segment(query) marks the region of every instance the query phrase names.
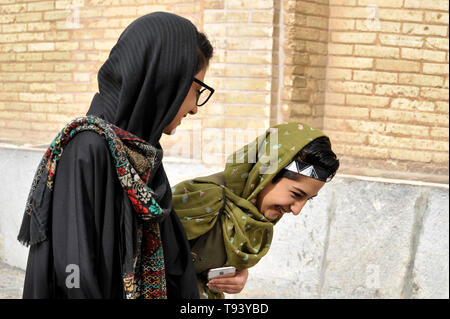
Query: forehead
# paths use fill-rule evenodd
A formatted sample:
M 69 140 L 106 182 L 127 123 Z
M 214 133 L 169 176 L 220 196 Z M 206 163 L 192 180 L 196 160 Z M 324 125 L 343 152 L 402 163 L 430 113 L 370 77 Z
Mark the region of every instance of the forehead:
M 322 188 L 325 183 L 316 179 L 299 174 L 295 174 L 295 179 L 288 178 L 283 176 L 279 181 L 280 186 L 288 188 L 298 188 L 312 196 L 316 195 L 318 191 Z

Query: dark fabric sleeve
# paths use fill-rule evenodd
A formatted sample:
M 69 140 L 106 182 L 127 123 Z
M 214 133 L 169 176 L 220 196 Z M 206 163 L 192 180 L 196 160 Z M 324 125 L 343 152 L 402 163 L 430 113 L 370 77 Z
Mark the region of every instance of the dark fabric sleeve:
M 123 298 L 122 287 L 120 251 L 121 205 L 123 201 L 123 196 L 112 158 L 106 142 L 100 135 L 92 132 L 81 132 L 66 147 L 57 168 L 54 188 L 53 207 L 52 236 L 54 267 L 56 286 L 61 296 L 69 298 Z M 79 286 L 76 275 L 79 269 Z

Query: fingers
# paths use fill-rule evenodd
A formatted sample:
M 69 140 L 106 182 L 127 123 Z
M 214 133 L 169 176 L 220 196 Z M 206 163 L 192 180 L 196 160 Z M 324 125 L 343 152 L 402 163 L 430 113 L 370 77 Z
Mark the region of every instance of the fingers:
M 235 276 L 232 277 L 214 278 L 209 281 L 207 285 L 210 288 L 219 291 L 227 293 L 238 293 L 242 291 L 246 283 L 248 276 L 248 269 L 244 269 L 236 272 Z
M 211 289 L 217 291 L 224 292 L 230 294 L 235 294 L 241 292 L 243 288 L 243 286 L 235 285 L 217 284 L 212 284 L 208 283 L 207 286 Z

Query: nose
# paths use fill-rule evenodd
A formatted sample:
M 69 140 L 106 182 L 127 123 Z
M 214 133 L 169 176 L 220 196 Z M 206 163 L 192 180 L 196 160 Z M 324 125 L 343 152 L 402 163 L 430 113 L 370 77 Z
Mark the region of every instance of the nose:
M 294 202 L 290 207 L 291 212 L 296 216 L 299 215 L 302 209 L 306 203 L 306 201 L 302 200 L 298 200 Z
M 198 112 L 198 108 L 197 105 L 194 105 L 194 107 L 192 109 L 189 113 L 193 115 L 197 113 Z

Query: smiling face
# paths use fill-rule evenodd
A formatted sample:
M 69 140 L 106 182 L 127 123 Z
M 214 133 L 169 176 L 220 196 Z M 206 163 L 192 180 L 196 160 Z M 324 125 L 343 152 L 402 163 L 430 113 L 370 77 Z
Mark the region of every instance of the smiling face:
M 284 177 L 280 178 L 276 183 L 271 182 L 258 194 L 257 201 L 257 208 L 268 220 L 272 221 L 280 217 L 285 213 L 292 212 L 294 215 L 298 215 L 308 200 L 316 196 L 325 183 L 321 181 L 305 176 L 296 173 L 298 179 L 294 180 Z
M 196 102 L 197 98 L 197 94 L 200 89 L 202 89 L 201 85 L 193 81 L 191 85 L 190 89 L 178 112 L 170 124 L 166 126 L 163 132 L 169 135 L 173 135 L 176 128 L 180 125 L 183 118 L 187 116 L 188 113 L 193 115 L 197 113 L 198 109 Z M 206 71 L 206 67 L 194 76 L 203 83 Z

